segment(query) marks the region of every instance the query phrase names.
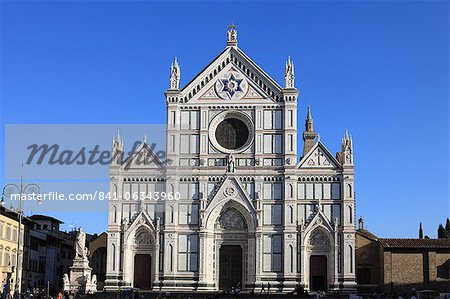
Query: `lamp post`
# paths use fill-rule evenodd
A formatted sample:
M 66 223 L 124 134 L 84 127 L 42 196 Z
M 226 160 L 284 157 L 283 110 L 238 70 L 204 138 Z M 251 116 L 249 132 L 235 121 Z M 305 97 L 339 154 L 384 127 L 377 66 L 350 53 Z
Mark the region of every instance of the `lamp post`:
M 23 269 L 20 264 L 20 259 L 21 233 L 22 228 L 23 208 L 23 195 L 27 195 L 30 194 L 34 197 L 38 194 L 40 190 L 38 185 L 33 183 L 24 186 L 23 181 L 23 165 L 22 163 L 20 186 L 18 186 L 15 184 L 7 184 L 3 189 L 3 196 L 12 197 L 15 193 L 17 199 L 17 194 L 19 194 L 18 211 L 17 210 L 18 218 L 18 222 L 17 245 L 17 253 L 15 269 L 16 269 L 15 285 L 14 290 L 14 298 L 20 298 L 19 287 L 19 271 Z

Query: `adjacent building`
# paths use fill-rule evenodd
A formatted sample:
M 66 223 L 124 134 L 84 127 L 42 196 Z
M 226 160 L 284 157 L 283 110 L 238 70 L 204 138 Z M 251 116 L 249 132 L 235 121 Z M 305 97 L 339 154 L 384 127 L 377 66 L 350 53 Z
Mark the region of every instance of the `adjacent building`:
M 105 289 L 111 291 L 133 286 L 143 289 L 174 291 L 226 291 L 238 286 L 245 291 L 259 292 L 270 287 L 270 292 L 289 292 L 299 287 L 311 290 L 335 291 L 356 289 L 355 274 L 355 251 L 353 142 L 348 133 L 344 134 L 339 152 L 333 155 L 315 132 L 311 110 L 299 101 L 299 91 L 295 85 L 294 63 L 288 58 L 285 67 L 283 87 L 275 81 L 238 47 L 237 32 L 234 26 L 229 26 L 226 48 L 185 86 L 180 89 L 180 66 L 176 58 L 171 66 L 170 87 L 165 93 L 167 109 L 166 160 L 162 160 L 152 151 L 146 137 L 135 153 L 129 157 L 123 157 L 123 141 L 118 133 L 113 142 L 113 152 L 115 158 L 110 167 L 110 192 L 118 198 L 109 202 L 107 262 Z M 305 116 L 302 148 L 297 149 L 297 112 L 299 107 Z
M 22 223 L 20 235 L 21 240 L 20 243 L 18 242 L 19 234 L 19 213 L 12 209 L 4 208 L 4 202 L 2 199 L 2 205 L 0 205 L 0 266 L 1 292 L 13 294 L 16 287 L 16 276 L 18 274 L 19 292 L 26 287 L 26 280 L 29 274 L 28 263 L 29 252 L 28 251 L 29 246 L 30 230 L 31 220 L 25 217 L 22 217 Z
M 32 290 L 35 292 L 46 290 L 48 286 L 51 292 L 57 292 L 62 290 L 63 277 L 64 273 L 69 273 L 75 255 L 74 248 L 74 244 L 76 236 L 76 231 L 66 232 L 60 230 L 60 226 L 63 222 L 53 217 L 44 215 L 33 215 L 29 217 L 33 222 L 33 227 L 31 231 L 30 244 L 30 273 L 28 279 L 28 289 Z M 87 245 L 92 235 L 87 235 Z
M 106 270 L 107 248 L 107 234 L 104 232 L 99 235 L 94 235 L 89 243 L 89 253 L 90 251 L 89 260 L 89 264 L 92 269 L 92 275 L 96 275 L 97 279 L 97 290 L 104 290 L 104 284 L 106 276 Z
M 365 293 L 382 292 L 386 293 L 409 294 L 417 290 L 429 289 L 447 293 L 450 292 L 450 239 L 417 239 L 395 238 L 379 238 L 363 227 L 364 223 L 363 219 L 359 219 L 359 228 L 356 233 L 356 267 L 358 290 Z

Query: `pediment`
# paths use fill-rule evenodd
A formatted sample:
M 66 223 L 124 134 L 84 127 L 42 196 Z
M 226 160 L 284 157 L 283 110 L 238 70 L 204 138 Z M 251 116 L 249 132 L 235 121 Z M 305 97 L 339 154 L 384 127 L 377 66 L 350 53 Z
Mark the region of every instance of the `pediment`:
M 308 221 L 306 225 L 305 230 L 306 233 L 310 232 L 314 230 L 318 227 L 321 227 L 325 229 L 325 231 L 332 232 L 334 229 L 331 222 L 326 216 L 320 209 L 317 209 L 317 210 L 311 220 Z
M 243 52 L 238 48 L 228 47 L 201 72 L 181 90 L 181 94 L 182 102 L 197 103 L 209 101 L 218 103 L 227 102 L 239 103 L 245 102 L 266 101 L 270 103 L 282 101 L 281 86 L 277 83 L 258 66 Z
M 222 183 L 211 199 L 205 211 L 205 215 L 209 216 L 213 210 L 217 210 L 216 212 L 219 213 L 219 210 L 216 209 L 218 206 L 231 205 L 239 206 L 245 209 L 248 214 L 256 215 L 256 213 L 251 200 L 245 189 L 243 188 L 238 179 L 233 177 L 229 178 L 226 178 Z
M 340 163 L 336 159 L 322 143 L 319 140 L 301 160 L 296 168 L 312 168 L 327 169 L 331 169 L 340 168 Z
M 143 211 L 140 211 L 131 221 L 131 222 L 128 227 L 128 231 L 133 231 L 138 228 L 138 227 L 143 226 L 147 227 L 152 232 L 156 231 L 155 225 L 154 225 L 153 221 L 147 213 Z
M 165 168 L 163 163 L 145 140 L 137 150 L 122 163 L 121 168 L 129 170 L 130 169 L 148 169 L 161 170 Z

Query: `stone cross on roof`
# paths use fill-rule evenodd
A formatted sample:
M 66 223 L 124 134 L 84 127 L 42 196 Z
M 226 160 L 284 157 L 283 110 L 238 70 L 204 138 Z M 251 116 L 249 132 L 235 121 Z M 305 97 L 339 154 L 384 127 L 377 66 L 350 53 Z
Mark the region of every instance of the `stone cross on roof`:
M 233 24 L 235 23 L 231 23 L 228 27 L 229 29 L 227 33 L 227 46 L 237 46 L 237 33 L 236 29 L 237 27 Z

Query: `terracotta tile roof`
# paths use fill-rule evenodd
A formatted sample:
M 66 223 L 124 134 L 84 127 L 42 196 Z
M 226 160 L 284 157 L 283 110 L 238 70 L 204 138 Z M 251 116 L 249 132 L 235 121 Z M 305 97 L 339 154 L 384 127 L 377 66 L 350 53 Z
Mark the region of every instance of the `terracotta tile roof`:
M 372 240 L 377 241 L 378 239 L 378 237 L 369 231 L 365 229 L 359 229 L 355 232 L 358 234 Z
M 381 245 L 386 248 L 393 248 L 416 249 L 450 249 L 450 239 L 412 239 L 390 238 L 379 238 Z

